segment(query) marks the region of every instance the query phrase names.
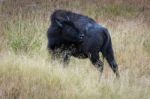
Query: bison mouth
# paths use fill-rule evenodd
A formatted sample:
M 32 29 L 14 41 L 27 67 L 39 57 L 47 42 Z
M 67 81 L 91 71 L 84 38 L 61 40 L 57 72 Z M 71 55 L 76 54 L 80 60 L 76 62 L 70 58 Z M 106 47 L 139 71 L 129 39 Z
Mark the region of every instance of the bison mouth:
M 79 42 L 80 43 L 81 43 L 85 40 L 83 38 L 77 41 Z

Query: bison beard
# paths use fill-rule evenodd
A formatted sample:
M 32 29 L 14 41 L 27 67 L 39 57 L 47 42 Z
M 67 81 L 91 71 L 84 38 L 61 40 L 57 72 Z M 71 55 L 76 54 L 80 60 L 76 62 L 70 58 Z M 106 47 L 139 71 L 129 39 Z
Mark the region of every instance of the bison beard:
M 119 75 L 118 66 L 115 60 L 110 34 L 106 28 L 99 25 L 92 19 L 86 16 L 74 13 L 69 11 L 61 10 L 56 10 L 51 16 L 51 25 L 48 30 L 47 34 L 48 40 L 48 49 L 51 54 L 52 52 L 52 58 L 55 59 L 56 57 L 60 57 L 59 58 L 63 56 L 64 65 L 67 65 L 69 62 L 70 57 L 72 56 L 80 58 L 88 58 L 91 60 L 92 64 L 96 66 L 102 75 L 103 69 L 103 63 L 100 59 L 99 54 L 100 51 L 105 59 L 106 57 L 106 59 L 116 76 L 117 77 L 119 78 Z

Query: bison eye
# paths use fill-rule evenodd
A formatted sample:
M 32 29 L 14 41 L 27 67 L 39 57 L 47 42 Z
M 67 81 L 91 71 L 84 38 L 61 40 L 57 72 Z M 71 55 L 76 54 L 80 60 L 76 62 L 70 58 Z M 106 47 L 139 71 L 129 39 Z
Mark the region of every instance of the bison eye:
M 85 35 L 82 33 L 80 36 L 81 39 L 83 39 Z

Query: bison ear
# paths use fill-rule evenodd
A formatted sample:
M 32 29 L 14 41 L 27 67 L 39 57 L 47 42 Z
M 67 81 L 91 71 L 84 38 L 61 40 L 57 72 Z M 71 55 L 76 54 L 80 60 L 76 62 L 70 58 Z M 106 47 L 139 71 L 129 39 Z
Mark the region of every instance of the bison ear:
M 57 19 L 56 18 L 56 22 L 58 26 L 62 28 L 63 26 L 63 24 Z
M 67 15 L 66 18 L 67 16 L 67 21 L 70 21 L 70 19 Z
M 86 26 L 85 31 L 83 32 L 87 33 L 89 29 L 89 26 Z
M 61 28 L 63 28 L 64 23 L 65 24 L 69 24 L 70 26 L 71 22 L 70 19 L 67 15 L 66 18 L 66 20 L 61 20 L 57 19 L 55 20 L 57 25 Z

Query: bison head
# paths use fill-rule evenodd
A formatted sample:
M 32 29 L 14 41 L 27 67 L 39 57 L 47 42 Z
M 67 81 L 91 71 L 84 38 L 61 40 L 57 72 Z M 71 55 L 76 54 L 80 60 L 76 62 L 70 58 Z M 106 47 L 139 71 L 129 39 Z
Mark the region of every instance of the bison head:
M 79 31 L 78 29 L 71 25 L 67 24 L 65 24 L 62 28 L 62 32 L 61 30 L 62 35 L 61 33 L 63 39 L 69 42 L 78 43 L 82 43 L 84 39 L 85 35 L 85 34 Z

